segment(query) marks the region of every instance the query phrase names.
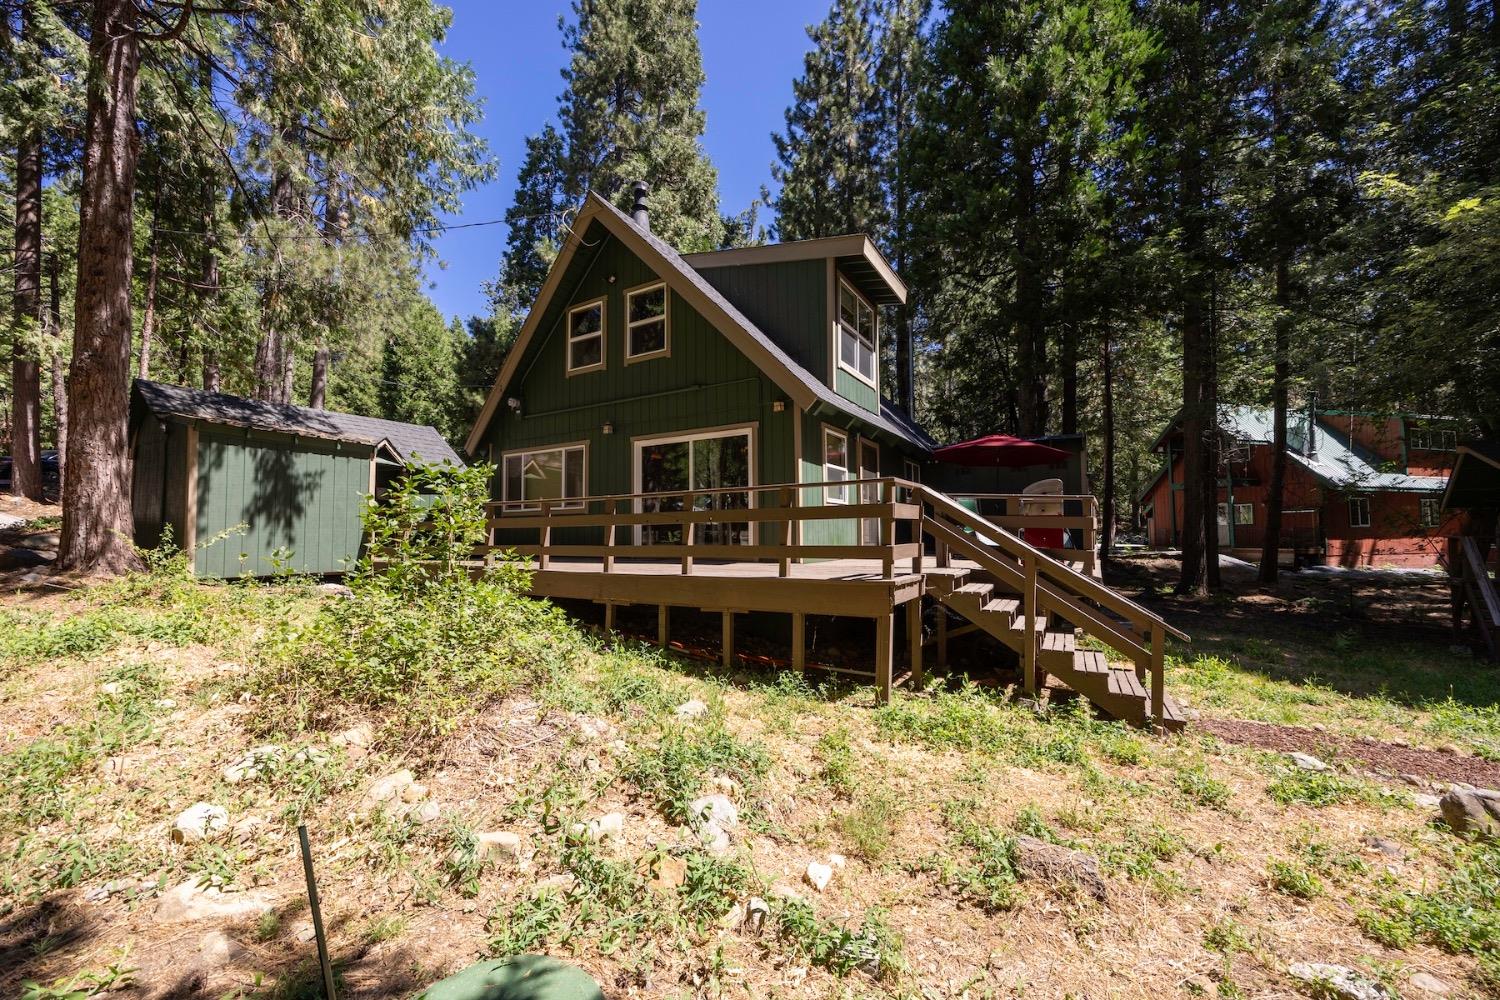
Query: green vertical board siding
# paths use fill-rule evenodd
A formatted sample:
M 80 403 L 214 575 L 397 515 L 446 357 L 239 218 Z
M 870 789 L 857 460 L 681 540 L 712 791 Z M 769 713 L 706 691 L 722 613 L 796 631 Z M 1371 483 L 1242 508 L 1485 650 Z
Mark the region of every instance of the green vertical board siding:
M 867 383 L 840 367 L 836 372 L 834 386 L 836 393 L 863 409 L 878 413 L 879 403 L 877 391 Z
M 829 382 L 830 321 L 826 315 L 828 278 L 826 259 L 698 269 L 699 273 L 760 329 L 819 381 Z
M 242 523 L 246 528 L 198 551 L 195 562 L 197 574 L 211 577 L 266 576 L 283 569 L 314 574 L 341 572 L 357 557 L 361 541 L 360 511 L 369 486 L 370 446 L 200 427 L 197 482 L 197 535 L 200 546 Z

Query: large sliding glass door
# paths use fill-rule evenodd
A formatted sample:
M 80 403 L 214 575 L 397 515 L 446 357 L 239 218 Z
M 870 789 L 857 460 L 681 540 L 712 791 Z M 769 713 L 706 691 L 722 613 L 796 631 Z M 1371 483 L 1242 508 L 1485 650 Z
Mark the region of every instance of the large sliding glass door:
M 639 493 L 694 491 L 694 510 L 731 511 L 748 509 L 751 495 L 743 487 L 753 486 L 752 469 L 753 457 L 752 434 L 749 429 L 736 429 L 635 442 L 636 488 Z M 729 520 L 697 525 L 696 541 L 701 544 L 751 544 L 752 535 L 749 523 Z M 684 540 L 680 525 L 649 525 L 641 527 L 642 544 L 679 544 Z M 683 510 L 681 497 L 642 498 L 639 509 L 644 512 Z

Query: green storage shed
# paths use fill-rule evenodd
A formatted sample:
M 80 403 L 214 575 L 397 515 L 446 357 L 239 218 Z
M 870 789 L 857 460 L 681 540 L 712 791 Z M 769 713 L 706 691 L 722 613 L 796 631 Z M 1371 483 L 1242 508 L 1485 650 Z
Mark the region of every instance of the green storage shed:
M 168 524 L 179 547 L 194 550 L 194 573 L 207 577 L 269 576 L 283 570 L 316 575 L 343 573 L 359 554 L 362 538 L 360 512 L 365 497 L 380 492 L 405 469 L 415 464 L 463 463 L 435 428 L 257 400 L 137 379 L 133 387 L 130 424 L 133 524 L 136 545 L 154 548 Z M 223 534 L 222 540 L 197 548 Z

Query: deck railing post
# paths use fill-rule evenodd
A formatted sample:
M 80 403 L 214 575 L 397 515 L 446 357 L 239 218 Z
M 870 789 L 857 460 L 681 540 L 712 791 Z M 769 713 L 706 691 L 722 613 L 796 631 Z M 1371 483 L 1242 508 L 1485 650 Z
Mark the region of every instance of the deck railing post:
M 880 489 L 882 511 L 880 517 L 880 541 L 882 548 L 882 578 L 891 579 L 894 574 L 895 544 L 895 533 L 893 480 L 888 479 L 881 482 Z
M 549 554 L 551 543 L 551 515 L 552 505 L 551 501 L 543 501 L 541 509 L 543 524 L 540 530 L 539 537 L 540 549 L 538 559 L 538 568 L 544 570 L 548 568 Z
M 1024 623 L 1023 667 L 1024 673 L 1023 684 L 1025 692 L 1033 695 L 1037 693 L 1036 665 L 1038 652 L 1038 638 L 1036 633 L 1037 613 L 1037 560 L 1035 554 L 1029 551 L 1024 556 L 1023 612 L 1025 617 Z
M 613 548 L 616 544 L 616 524 L 612 522 L 605 528 L 605 545 L 609 551 L 603 558 L 603 573 L 609 573 L 613 572 L 614 562 Z M 618 514 L 617 499 L 610 498 L 606 504 L 606 512 L 612 518 Z
M 683 536 L 684 554 L 681 560 L 681 572 L 685 575 L 691 575 L 693 571 L 693 557 L 689 554 L 695 542 L 695 525 L 692 518 L 694 503 L 694 494 L 690 492 L 684 495 L 683 504 L 683 509 L 688 518 L 683 524 Z
M 779 561 L 779 575 L 784 578 L 790 576 L 791 556 L 789 550 L 793 547 L 794 513 L 798 491 L 785 487 L 781 492 L 782 505 L 788 512 L 787 518 L 783 523 L 781 542 L 784 551 Z
M 1158 624 L 1151 627 L 1151 713 L 1155 725 L 1162 727 L 1166 726 L 1164 680 L 1164 631 Z

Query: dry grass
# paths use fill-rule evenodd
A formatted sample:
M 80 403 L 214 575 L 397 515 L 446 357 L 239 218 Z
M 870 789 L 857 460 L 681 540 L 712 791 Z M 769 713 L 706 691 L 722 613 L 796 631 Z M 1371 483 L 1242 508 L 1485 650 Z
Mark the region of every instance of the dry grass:
M 1431 889 L 1452 871 L 1456 846 L 1400 784 L 1346 775 L 1360 793 L 1323 806 L 1273 799 L 1282 758 L 1193 736 L 1158 738 L 1064 714 L 1043 718 L 975 692 L 902 697 L 893 710 L 875 711 L 869 690 L 814 690 L 793 679 L 715 677 L 647 651 L 591 649 L 543 689 L 514 693 L 432 747 L 377 746 L 370 754 L 331 746 L 326 735 L 280 734 L 274 742 L 331 748 L 327 761 L 284 768 L 268 779 L 228 785 L 220 770 L 264 738 L 250 735 L 261 706 L 240 699 L 266 610 L 304 617 L 319 595 L 217 588 L 202 609 L 216 624 L 212 641 L 177 644 L 124 635 L 84 654 L 0 664 L 0 761 L 14 770 L 39 743 L 77 732 L 75 760 L 58 771 L 55 809 L 33 816 L 36 802 L 0 797 L 0 849 L 7 860 L 0 898 L 0 992 L 14 996 L 23 977 L 50 984 L 117 966 L 121 995 L 294 996 L 310 955 L 294 829 L 299 818 L 312 830 L 326 918 L 348 997 L 400 996 L 483 955 L 495 940 L 522 940 L 577 961 L 617 996 L 1087 996 L 1296 995 L 1287 964 L 1315 960 L 1354 966 L 1407 992 L 1409 975 L 1425 970 L 1464 995 L 1483 995 L 1478 962 L 1419 937 L 1396 949 L 1371 937 L 1360 919 L 1394 891 Z M 1098 857 L 1110 888 L 1104 905 L 1063 885 L 1017 882 L 1009 910 L 984 906 L 956 875 L 981 870 L 975 847 L 955 827 L 956 815 L 996 836 L 1041 835 Z M 150 897 L 87 898 L 109 880 L 172 886 L 190 877 L 216 878 L 269 895 L 277 916 L 219 924 L 164 923 Z M 680 798 L 730 772 L 743 824 L 727 866 L 712 867 L 687 849 L 685 873 L 668 859 L 693 843 L 678 822 Z M 415 761 L 441 818 L 420 825 L 365 810 L 359 802 L 370 781 Z M 200 798 L 261 822 L 239 839 L 192 847 L 168 842 L 172 816 Z M 781 908 L 761 936 L 716 919 L 731 902 L 791 887 L 812 905 L 812 925 Z M 30 623 L 65 620 L 100 606 L 96 595 L 5 598 Z M 500 828 L 521 833 L 529 846 L 522 860 L 483 861 L 463 852 L 469 833 Z M 110 675 L 131 677 L 145 723 L 122 734 L 99 686 Z M 615 811 L 625 814 L 624 837 L 583 851 L 566 841 L 568 825 Z M 884 956 L 879 978 L 859 970 L 839 979 L 817 947 L 845 956 L 867 946 Z M 807 863 L 838 852 L 848 860 L 822 895 L 801 881 Z M 227 932 L 236 951 L 226 963 L 200 951 L 209 930 Z M 712 706 L 706 719 L 681 723 L 672 708 L 693 696 Z M 1417 736 L 1430 717 L 1411 712 L 1388 724 Z M 1401 845 L 1400 860 L 1369 846 L 1372 836 Z M 131 614 L 163 613 L 142 597 Z M 844 926 L 854 945 L 830 936 Z

